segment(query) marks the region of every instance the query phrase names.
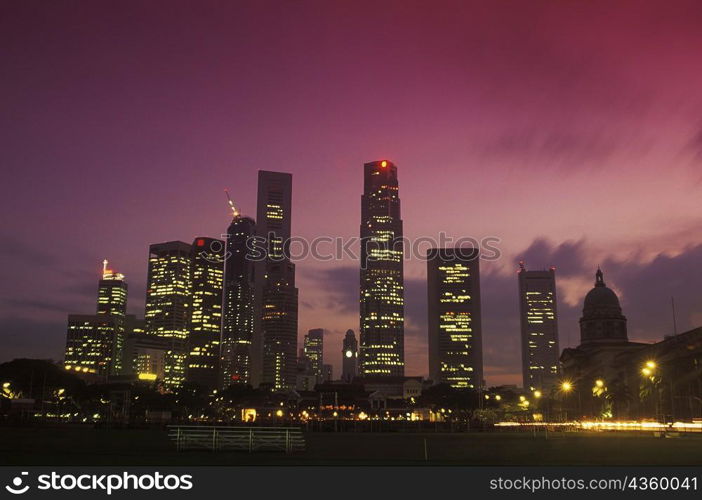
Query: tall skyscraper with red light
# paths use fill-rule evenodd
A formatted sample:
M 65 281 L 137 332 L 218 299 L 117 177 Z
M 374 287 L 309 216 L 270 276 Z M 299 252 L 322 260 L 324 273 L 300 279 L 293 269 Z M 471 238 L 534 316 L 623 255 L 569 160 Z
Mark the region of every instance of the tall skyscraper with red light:
M 360 228 L 361 246 L 360 295 L 360 370 L 362 376 L 404 376 L 404 303 L 402 223 L 398 190 L 397 167 L 390 161 L 382 160 L 364 164 L 364 190 L 361 201 L 361 223 Z

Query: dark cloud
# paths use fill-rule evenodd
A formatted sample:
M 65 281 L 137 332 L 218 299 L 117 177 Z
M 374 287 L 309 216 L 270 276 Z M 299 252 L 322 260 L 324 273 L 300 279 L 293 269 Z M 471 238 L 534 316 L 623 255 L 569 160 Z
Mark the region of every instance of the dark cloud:
M 0 362 L 8 361 L 18 357 L 49 359 L 62 359 L 64 350 L 66 325 L 66 321 L 41 321 L 28 318 L 8 317 L 1 317 L 0 322 L 0 330 L 3 340 L 3 348 L 0 352 Z
M 580 133 L 564 131 L 545 131 L 541 128 L 534 128 L 504 132 L 476 146 L 479 152 L 484 156 L 511 159 L 518 158 L 520 167 L 553 167 L 567 169 L 584 165 L 597 166 L 616 152 L 620 144 L 612 137 L 600 132 L 590 133 Z
M 66 313 L 67 310 L 70 310 L 70 304 L 66 301 L 44 301 L 33 299 L 21 298 L 5 297 L 0 299 L 0 301 L 4 307 L 11 308 L 16 312 L 39 311 Z
M 702 160 L 702 124 L 701 122 L 697 129 L 694 133 L 688 142 L 686 148 L 686 152 L 691 153 L 695 160 Z
M 606 282 L 621 292 L 621 303 L 629 322 L 629 336 L 636 340 L 651 341 L 659 340 L 665 335 L 673 333 L 672 297 L 675 299 L 677 327 L 679 332 L 699 326 L 702 322 L 702 245 L 692 246 L 673 256 L 661 254 L 645 264 L 641 264 L 608 260 L 602 264 Z
M 52 266 L 58 263 L 57 256 L 45 250 L 42 239 L 37 239 L 36 242 L 30 244 L 15 237 L 14 235 L 5 233 L 0 236 L 2 240 L 2 245 L 0 245 L 0 257 L 6 266 L 12 264 L 13 267 L 17 266 L 28 265 L 35 267 L 39 266 L 44 267 Z
M 585 251 L 585 241 L 581 239 L 577 241 L 568 241 L 555 245 L 551 243 L 545 238 L 536 238 L 527 249 L 517 255 L 514 261 L 515 269 L 520 261 L 524 261 L 526 265 L 527 269 L 546 269 L 552 266 L 556 267 L 559 275 L 564 276 L 571 276 L 580 274 L 587 271 Z
M 338 313 L 358 313 L 359 287 L 359 270 L 357 267 L 345 266 L 319 270 L 300 269 L 308 278 L 316 282 L 316 285 L 327 292 L 324 307 L 329 310 Z

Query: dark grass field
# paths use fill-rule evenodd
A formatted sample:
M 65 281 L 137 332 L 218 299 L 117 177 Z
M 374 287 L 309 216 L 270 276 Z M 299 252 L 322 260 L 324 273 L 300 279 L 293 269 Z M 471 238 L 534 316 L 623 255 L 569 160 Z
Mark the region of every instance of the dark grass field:
M 698 465 L 702 464 L 702 436 L 688 435 L 672 438 L 656 438 L 649 434 L 607 433 L 549 433 L 547 440 L 544 434 L 520 433 L 314 433 L 306 434 L 307 452 L 292 455 L 270 452 L 249 453 L 243 452 L 202 452 L 194 451 L 176 452 L 164 430 L 127 430 L 66 427 L 0 428 L 0 465 L 426 465 Z M 425 438 L 429 460 L 425 462 L 424 447 Z

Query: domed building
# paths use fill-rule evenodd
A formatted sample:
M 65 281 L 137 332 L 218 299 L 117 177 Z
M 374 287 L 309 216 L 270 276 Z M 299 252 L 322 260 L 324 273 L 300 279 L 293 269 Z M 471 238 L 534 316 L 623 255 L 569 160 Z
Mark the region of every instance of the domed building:
M 594 401 L 590 393 L 597 381 L 601 381 L 613 390 L 615 381 L 624 380 L 629 369 L 629 362 L 631 355 L 648 345 L 629 341 L 627 333 L 627 320 L 623 313 L 617 294 L 610 288 L 606 286 L 602 270 L 597 268 L 594 286 L 587 294 L 584 300 L 583 311 L 580 321 L 580 345 L 575 348 L 564 348 L 560 359 L 563 376 L 579 393 L 578 397 L 580 414 L 599 418 L 601 401 Z
M 580 321 L 581 345 L 592 344 L 608 344 L 628 342 L 626 317 L 622 314 L 622 310 L 616 293 L 606 286 L 601 269 L 597 269 L 594 288 L 586 296 L 584 302 L 583 315 Z
M 580 325 L 580 344 L 575 348 L 565 348 L 561 354 L 562 382 L 568 382 L 566 391 L 562 384 L 558 394 L 564 414 L 560 417 L 573 419 L 608 418 L 628 419 L 632 418 L 691 419 L 697 417 L 702 410 L 702 327 L 678 334 L 665 335 L 662 341 L 651 343 L 629 342 L 627 332 L 627 319 L 624 315 L 617 294 L 606 286 L 602 270 L 597 269 L 594 286 L 585 297 Z

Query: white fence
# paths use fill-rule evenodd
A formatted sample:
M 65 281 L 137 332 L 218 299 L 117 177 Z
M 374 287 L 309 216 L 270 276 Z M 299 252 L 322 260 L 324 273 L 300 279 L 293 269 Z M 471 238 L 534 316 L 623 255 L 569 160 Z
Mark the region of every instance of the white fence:
M 230 451 L 282 451 L 286 453 L 300 452 L 305 450 L 305 441 L 301 429 L 297 427 L 244 427 L 222 426 L 168 426 L 169 438 L 175 442 L 177 451 L 189 450 Z

